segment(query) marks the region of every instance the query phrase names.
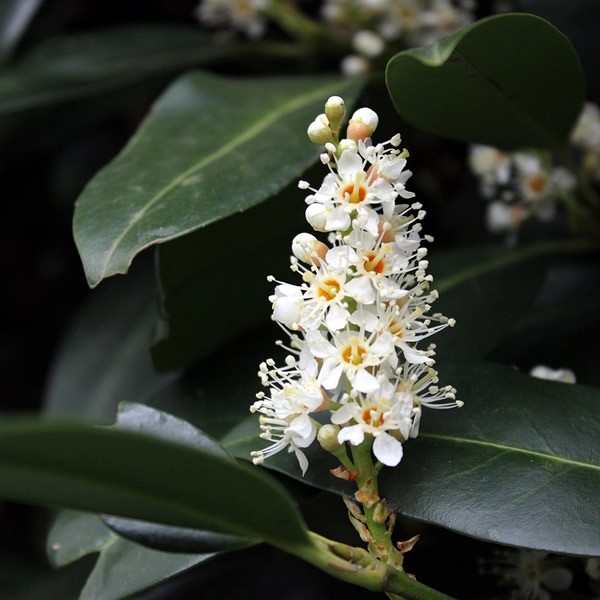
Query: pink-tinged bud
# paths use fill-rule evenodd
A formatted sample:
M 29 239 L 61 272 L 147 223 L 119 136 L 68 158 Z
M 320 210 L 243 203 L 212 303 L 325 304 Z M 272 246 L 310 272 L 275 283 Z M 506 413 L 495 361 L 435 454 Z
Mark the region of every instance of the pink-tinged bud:
M 299 260 L 307 264 L 313 264 L 318 265 L 324 259 L 326 254 L 329 249 L 327 245 L 320 241 L 312 235 L 307 233 L 302 233 L 297 235 L 292 242 L 292 252 Z
M 378 125 L 378 115 L 372 110 L 368 108 L 361 108 L 355 112 L 350 121 L 347 130 L 347 137 L 356 140 L 363 140 L 372 136 Z
M 325 114 L 328 119 L 332 131 L 337 132 L 346 113 L 344 101 L 340 96 L 331 96 L 325 104 Z

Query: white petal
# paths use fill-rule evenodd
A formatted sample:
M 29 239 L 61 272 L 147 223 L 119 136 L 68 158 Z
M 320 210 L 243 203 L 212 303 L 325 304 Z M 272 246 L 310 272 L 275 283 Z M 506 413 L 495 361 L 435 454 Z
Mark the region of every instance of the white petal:
M 338 434 L 338 442 L 341 444 L 348 440 L 354 446 L 358 445 L 362 443 L 364 439 L 364 432 L 361 425 L 355 425 L 353 426 L 345 427 L 340 430 Z
M 353 403 L 351 403 L 343 406 L 334 412 L 331 416 L 331 421 L 332 423 L 340 425 L 347 422 L 353 418 L 356 406 L 357 405 Z
M 343 371 L 343 365 L 338 363 L 335 368 L 331 368 L 335 363 L 331 361 L 325 361 L 319 375 L 319 382 L 325 389 L 330 390 L 334 389 L 338 384 Z
M 383 432 L 376 436 L 373 445 L 373 453 L 378 460 L 385 465 L 392 467 L 398 465 L 402 458 L 403 454 L 402 444 L 392 436 L 385 432 Z
M 334 305 L 329 308 L 325 321 L 327 328 L 331 331 L 336 331 L 345 328 L 348 322 L 350 314 L 346 309 L 338 305 Z
M 380 384 L 376 378 L 364 369 L 358 369 L 354 377 L 350 378 L 350 382 L 353 388 L 361 392 L 365 393 L 369 393 L 377 390 L 380 388 Z
M 355 152 L 345 150 L 337 162 L 339 176 L 345 177 L 344 176 L 352 175 L 357 172 L 362 170 L 362 158 Z

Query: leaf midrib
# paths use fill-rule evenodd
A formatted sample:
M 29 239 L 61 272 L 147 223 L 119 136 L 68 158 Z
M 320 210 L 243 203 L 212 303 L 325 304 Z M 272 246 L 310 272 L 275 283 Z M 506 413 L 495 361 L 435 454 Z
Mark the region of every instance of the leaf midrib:
M 544 452 L 513 446 L 498 442 L 440 434 L 420 433 L 420 438 L 466 445 L 482 446 L 499 450 L 503 452 L 511 452 L 521 454 L 555 462 L 561 464 L 600 471 L 600 464 L 587 463 L 577 460 L 562 457 Z
M 339 82 L 334 85 L 328 84 L 314 90 L 304 96 L 296 97 L 281 105 L 279 110 L 274 110 L 233 138 L 214 152 L 206 156 L 176 177 L 149 200 L 141 210 L 137 211 L 119 236 L 105 254 L 105 259 L 102 263 L 100 271 L 103 277 L 116 251 L 123 240 L 131 231 L 146 215 L 153 206 L 178 185 L 204 167 L 249 141 L 260 133 L 279 120 L 287 113 L 293 112 L 311 101 L 321 97 L 326 90 L 339 87 Z M 127 149 L 132 150 L 136 144 L 131 144 Z M 151 241 L 145 247 L 155 243 Z

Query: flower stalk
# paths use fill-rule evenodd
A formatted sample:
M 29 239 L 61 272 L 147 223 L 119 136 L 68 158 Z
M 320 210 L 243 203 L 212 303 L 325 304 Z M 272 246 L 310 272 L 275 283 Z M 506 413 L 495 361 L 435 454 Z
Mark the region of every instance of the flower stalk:
M 260 365 L 259 376 L 266 391 L 259 392 L 251 410 L 260 414 L 261 436 L 271 445 L 251 453 L 256 464 L 285 449 L 296 454 L 303 475 L 309 467 L 305 451 L 315 440 L 340 462 L 331 475 L 357 484 L 355 498 L 344 498 L 351 523 L 367 546 L 367 551 L 320 540 L 317 545 L 329 558 L 313 550 L 306 559 L 319 567 L 349 576 L 354 583 L 395 597 L 410 598 L 446 597 L 422 595 L 422 588 L 403 572 L 403 556 L 414 544 L 417 538 L 394 545 L 393 537 L 395 514 L 379 494 L 378 475 L 383 466 L 396 467 L 403 457 L 403 443 L 418 435 L 423 407 L 443 409 L 461 406 L 451 385 L 440 387 L 434 365 L 435 345 L 420 346 L 433 335 L 455 322 L 430 310 L 438 295 L 432 288 L 423 240 L 431 241 L 430 236 L 421 237 L 421 221 L 426 213 L 405 186 L 412 173 L 406 169 L 408 151 L 398 149 L 402 139 L 397 134 L 383 144 L 374 145 L 371 139 L 378 125 L 378 115 L 366 107 L 355 111 L 348 124 L 345 138 L 340 134 L 346 108 L 341 97 L 331 97 L 323 110 L 307 128 L 310 141 L 325 147 L 320 159 L 329 171 L 318 189 L 301 180 L 298 187 L 311 192 L 306 198 L 306 219 L 318 236 L 302 232 L 292 242 L 291 270 L 302 278 L 300 286 L 278 281 L 271 299 L 274 319 L 290 339 L 284 366 L 269 358 Z

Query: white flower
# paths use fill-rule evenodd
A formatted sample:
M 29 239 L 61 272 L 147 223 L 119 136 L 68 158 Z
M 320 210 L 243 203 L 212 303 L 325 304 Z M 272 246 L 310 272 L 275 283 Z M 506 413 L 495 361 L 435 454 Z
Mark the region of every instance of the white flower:
M 212 26 L 225 26 L 230 25 L 235 29 L 242 31 L 247 34 L 250 38 L 255 39 L 262 36 L 266 28 L 266 24 L 262 16 L 262 12 L 268 7 L 270 0 L 202 0 L 195 12 L 198 19 Z
M 340 139 L 337 127 L 334 141 L 326 143 L 320 160 L 330 170 L 317 190 L 302 180 L 298 187 L 308 190 L 306 218 L 316 231 L 328 232 L 327 244 L 308 232 L 297 235 L 292 244 L 291 270 L 303 278 L 299 286 L 278 281 L 271 299 L 274 318 L 289 336 L 288 355 L 285 366 L 276 368 L 272 360 L 261 365 L 260 377 L 270 394 L 261 394 L 252 409 L 261 413 L 262 437 L 272 442 L 266 449 L 252 453 L 256 463 L 286 448 L 295 453 L 304 473 L 308 462 L 302 450 L 314 441 L 318 425 L 311 415 L 326 408 L 332 410 L 331 423 L 339 425 L 338 444 L 360 445 L 371 437 L 375 459 L 388 466 L 398 465 L 403 455 L 402 442 L 418 434 L 422 407 L 447 408 L 461 406 L 451 386 L 437 387 L 437 372 L 431 368 L 435 346 L 419 349 L 417 344 L 455 322 L 437 313 L 429 314 L 438 293 L 429 290 L 432 278 L 428 273 L 427 250 L 421 247 L 421 221 L 425 213 L 419 203 L 395 205 L 395 199 L 415 196 L 405 188 L 411 172 L 406 169 L 407 151 L 398 149 L 402 139 L 397 134 L 383 144 L 373 145 L 370 138 L 378 123 L 378 116 L 370 109 L 356 110 L 348 127 L 348 137 Z M 336 96 L 325 105 L 333 120 L 340 119 L 344 109 L 344 101 Z M 327 116 L 321 115 L 315 120 L 325 128 Z
M 313 355 L 323 361 L 318 378 L 319 383 L 327 390 L 335 390 L 344 374 L 350 387 L 360 392 L 368 393 L 379 389 L 380 383 L 372 372 L 374 367 L 378 367 L 387 361 L 393 368 L 397 360 L 394 350 L 393 339 L 389 332 L 380 335 L 373 333 L 369 334 L 361 331 L 345 330 L 335 335 L 332 340 L 328 340 L 321 331 L 309 331 L 306 336 L 306 341 Z
M 320 387 L 309 370 L 298 371 L 292 358 L 287 367 L 277 369 L 271 360 L 261 364 L 259 374 L 264 385 L 270 387 L 270 397 L 261 392 L 256 395 L 258 399 L 251 408 L 252 412 L 262 413 L 260 417 L 261 437 L 273 443 L 268 448 L 250 453 L 255 464 L 261 463 L 266 458 L 286 448 L 290 451 L 294 451 L 304 474 L 309 463 L 301 449 L 309 446 L 316 437 L 316 423 L 308 414 L 317 410 L 324 402 Z
M 406 440 L 410 432 L 413 403 L 407 400 L 405 395 L 396 391 L 393 379 L 385 381 L 378 390 L 364 396 L 358 396 L 334 412 L 331 418 L 332 423 L 340 425 L 349 423 L 341 428 L 338 435 L 338 443 L 347 441 L 356 446 L 361 444 L 366 434 L 374 437 L 373 452 L 376 458 L 383 464 L 387 466 L 396 466 L 401 460 L 403 453 L 402 445 L 399 439 Z
M 557 381 L 565 383 L 576 383 L 576 377 L 573 371 L 565 368 L 559 369 L 552 369 L 544 365 L 537 365 L 531 369 L 529 374 L 534 377 L 551 381 Z
M 531 600 L 548 600 L 552 598 L 550 591 L 567 591 L 573 583 L 573 572 L 562 565 L 563 558 L 550 558 L 547 552 L 534 550 L 518 549 L 516 550 L 506 550 L 498 553 L 495 557 L 484 562 L 490 564 L 489 574 L 500 575 L 502 584 L 514 587 L 513 597 Z

